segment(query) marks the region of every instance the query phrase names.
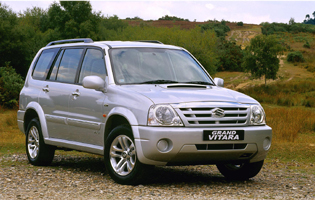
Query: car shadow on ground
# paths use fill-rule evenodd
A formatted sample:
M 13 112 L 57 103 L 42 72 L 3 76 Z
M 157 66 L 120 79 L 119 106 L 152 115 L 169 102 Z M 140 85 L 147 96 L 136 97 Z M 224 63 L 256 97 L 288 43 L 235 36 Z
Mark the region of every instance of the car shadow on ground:
M 152 185 L 161 184 L 166 186 L 182 184 L 205 185 L 214 185 L 218 184 L 223 185 L 237 184 L 240 185 L 244 184 L 255 183 L 256 181 L 251 179 L 247 181 L 234 181 L 225 179 L 216 168 L 215 166 L 209 165 L 197 166 L 169 166 L 163 167 L 159 166 L 150 168 L 149 171 L 144 179 L 140 184 L 143 185 Z M 51 167 L 64 169 L 73 171 L 73 172 L 98 174 L 101 176 L 105 176 L 106 179 L 110 179 L 105 167 L 103 158 L 100 156 L 80 156 L 56 155 L 51 166 Z

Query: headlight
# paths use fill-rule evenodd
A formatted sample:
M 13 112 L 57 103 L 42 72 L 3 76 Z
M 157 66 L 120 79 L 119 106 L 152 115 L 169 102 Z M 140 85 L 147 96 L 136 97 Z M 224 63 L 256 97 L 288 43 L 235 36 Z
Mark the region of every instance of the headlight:
M 250 121 L 251 125 L 264 125 L 265 123 L 265 114 L 263 108 L 257 105 L 251 105 L 251 117 Z
M 183 124 L 180 118 L 173 108 L 169 105 L 154 105 L 150 107 L 148 117 L 148 125 L 151 126 L 183 126 Z

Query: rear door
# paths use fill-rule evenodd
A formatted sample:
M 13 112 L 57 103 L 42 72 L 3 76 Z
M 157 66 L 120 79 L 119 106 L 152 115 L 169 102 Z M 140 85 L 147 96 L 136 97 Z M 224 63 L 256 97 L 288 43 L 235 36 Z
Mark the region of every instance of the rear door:
M 56 138 L 60 139 L 71 140 L 72 136 L 72 133 L 70 133 L 68 128 L 67 119 L 69 115 L 69 100 L 73 91 L 75 86 L 75 82 L 82 57 L 83 56 L 84 48 L 69 48 L 67 49 L 61 49 L 55 60 L 43 87 L 39 98 L 39 102 L 41 105 L 44 111 L 47 123 L 48 132 L 50 138 Z

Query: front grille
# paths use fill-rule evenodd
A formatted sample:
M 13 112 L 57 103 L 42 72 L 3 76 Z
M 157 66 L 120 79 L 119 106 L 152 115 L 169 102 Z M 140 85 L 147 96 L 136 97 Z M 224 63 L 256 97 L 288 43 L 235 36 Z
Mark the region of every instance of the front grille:
M 249 114 L 249 106 L 233 103 L 227 103 L 223 102 L 221 106 L 217 103 L 211 106 L 211 103 L 206 104 L 204 103 L 199 106 L 194 104 L 194 105 L 190 107 L 186 104 L 182 106 L 180 105 L 176 107 L 176 110 L 180 116 L 186 126 L 208 126 L 206 125 L 213 126 L 224 126 L 228 125 L 237 126 L 245 125 L 247 121 Z M 224 116 L 214 116 L 216 110 L 220 110 L 220 112 L 224 111 Z
M 241 150 L 246 148 L 247 144 L 197 144 L 195 145 L 197 149 L 198 150 Z

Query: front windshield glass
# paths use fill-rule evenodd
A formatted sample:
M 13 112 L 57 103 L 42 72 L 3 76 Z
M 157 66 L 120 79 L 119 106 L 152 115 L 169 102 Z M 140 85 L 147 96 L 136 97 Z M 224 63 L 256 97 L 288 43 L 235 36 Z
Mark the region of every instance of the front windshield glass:
M 152 84 L 175 83 L 192 83 L 213 85 L 211 80 L 197 62 L 186 52 L 182 50 L 163 49 L 141 48 L 130 48 L 122 49 L 111 49 L 110 54 L 115 80 L 117 84 Z

